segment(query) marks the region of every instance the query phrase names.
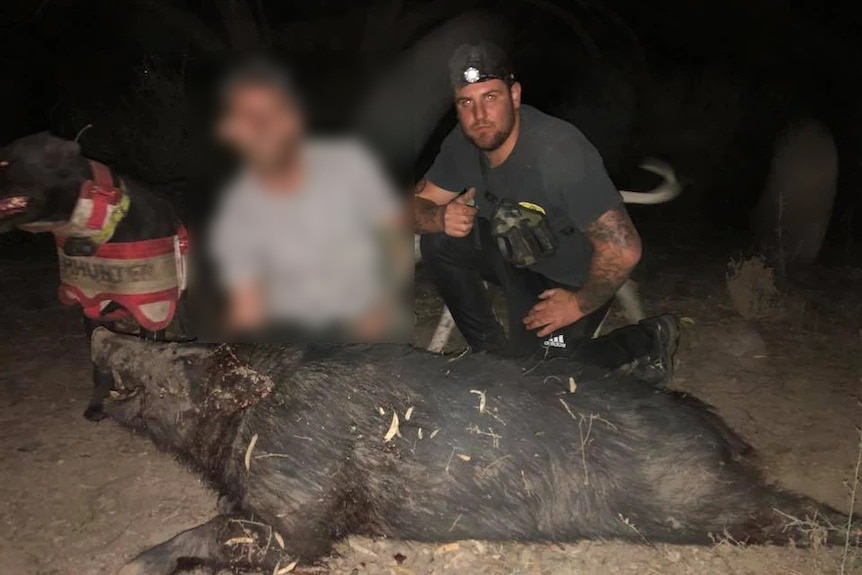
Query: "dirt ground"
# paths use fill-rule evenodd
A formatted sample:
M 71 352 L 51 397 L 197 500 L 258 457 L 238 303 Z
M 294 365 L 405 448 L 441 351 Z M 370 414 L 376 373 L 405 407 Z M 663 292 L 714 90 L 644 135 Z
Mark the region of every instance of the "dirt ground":
M 192 473 L 141 437 L 133 436 L 108 420 L 94 425 L 81 417 L 91 387 L 86 344 L 77 313 L 58 304 L 55 298 L 56 272 L 51 262 L 0 261 L 0 339 L 0 573 L 4 575 L 66 575 L 115 573 L 135 553 L 215 515 L 216 496 Z M 650 261 L 639 283 L 649 312 L 673 311 L 685 318 L 675 386 L 715 405 L 723 418 L 758 450 L 764 473 L 771 480 L 843 510 L 849 510 L 849 487 L 858 458 L 858 426 L 862 423 L 860 331 L 862 272 L 847 268 L 813 272 L 809 287 L 794 287 L 786 298 L 788 312 L 758 323 L 748 322 L 733 310 L 725 289 L 726 256 L 709 257 L 673 248 Z M 736 546 L 726 541 L 707 547 L 587 542 L 571 545 L 505 544 L 471 541 L 439 546 L 389 540 L 350 538 L 328 562 L 331 575 L 523 574 L 586 575 L 625 574 L 822 574 L 843 573 L 862 573 L 862 552 L 853 545 L 845 559 L 842 548 L 808 549 Z M 420 323 L 416 340 L 427 340 L 441 305 L 421 276 L 418 285 Z

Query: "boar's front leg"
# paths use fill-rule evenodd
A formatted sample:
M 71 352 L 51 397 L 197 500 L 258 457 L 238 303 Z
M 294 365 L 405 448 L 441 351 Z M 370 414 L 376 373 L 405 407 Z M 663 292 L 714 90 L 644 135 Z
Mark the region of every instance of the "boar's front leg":
M 120 575 L 171 575 L 186 563 L 190 565 L 211 563 L 219 554 L 217 535 L 225 518 L 219 516 L 206 523 L 183 532 L 170 539 L 143 552 L 121 569 Z
M 290 559 L 281 548 L 272 530 L 266 525 L 244 519 L 238 516 L 220 515 L 206 523 L 183 532 L 165 542 L 148 549 L 124 566 L 119 575 L 171 575 L 179 570 L 200 566 L 237 569 L 264 569 L 268 572 L 278 564 L 285 566 L 290 563 Z
M 103 409 L 103 403 L 105 399 L 109 394 L 114 385 L 113 374 L 109 371 L 101 370 L 94 363 L 92 366 L 93 382 L 94 386 L 91 398 L 84 413 L 84 417 L 91 421 L 96 422 L 104 419 L 106 415 Z M 87 339 L 89 341 L 95 328 L 99 326 L 104 326 L 113 331 L 115 328 L 114 322 L 102 322 L 83 316 L 83 321 Z M 112 302 L 105 309 L 113 312 L 117 306 Z

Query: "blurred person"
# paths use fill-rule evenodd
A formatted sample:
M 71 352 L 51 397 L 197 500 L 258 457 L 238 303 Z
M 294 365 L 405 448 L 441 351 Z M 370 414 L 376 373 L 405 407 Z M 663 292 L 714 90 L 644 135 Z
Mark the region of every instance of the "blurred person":
M 449 72 L 459 124 L 445 139 L 433 164 L 417 186 L 414 201 L 415 232 L 420 233 L 423 258 L 440 293 L 472 350 L 527 356 L 542 350 L 610 368 L 633 364 L 656 383 L 667 383 L 678 336 L 677 322 L 670 314 L 648 319 L 599 338 L 591 338 L 605 318 L 617 289 L 623 284 L 641 257 L 641 240 L 597 150 L 575 126 L 521 103 L 522 85 L 516 80 L 506 54 L 498 47 L 486 42 L 477 46 L 461 45 L 450 58 Z M 496 320 L 482 280 L 500 285 L 506 298 L 509 320 L 508 338 Z
M 396 299 L 406 279 L 405 270 L 412 261 L 404 215 L 391 184 L 376 161 L 358 141 L 347 138 L 317 138 L 308 136 L 300 101 L 285 70 L 265 60 L 252 60 L 231 71 L 221 87 L 217 135 L 238 157 L 242 168 L 225 190 L 213 222 L 209 246 L 227 302 L 226 328 L 233 336 L 263 333 L 291 339 L 319 338 L 369 341 L 390 338 L 400 319 Z

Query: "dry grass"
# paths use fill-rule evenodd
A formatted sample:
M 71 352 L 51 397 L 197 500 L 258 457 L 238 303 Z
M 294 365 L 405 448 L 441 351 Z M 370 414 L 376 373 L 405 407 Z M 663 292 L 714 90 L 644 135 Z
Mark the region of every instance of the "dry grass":
M 727 291 L 733 306 L 743 317 L 749 320 L 762 319 L 778 315 L 781 311 L 780 293 L 776 286 L 774 269 L 769 266 L 763 256 L 754 256 L 746 259 L 730 260 L 726 277 Z
M 862 426 L 859 427 L 859 440 L 857 450 L 857 458 L 855 466 L 854 476 L 850 484 L 850 495 L 848 519 L 844 532 L 845 539 L 840 570 L 841 575 L 847 574 L 848 558 L 851 554 L 851 548 L 858 553 L 860 541 L 860 536 L 859 529 L 854 527 L 853 518 L 860 480 L 860 471 L 862 471 Z
M 840 525 L 835 525 L 827 518 L 816 514 L 810 517 L 800 518 L 788 514 L 778 509 L 773 510 L 786 518 L 785 529 L 793 529 L 802 534 L 805 539 L 804 543 L 814 551 L 818 565 L 816 574 L 836 573 L 842 575 L 858 572 L 860 544 L 862 537 L 862 531 L 858 525 L 858 521 L 854 521 L 856 504 L 862 469 L 862 426 L 857 430 L 859 435 L 853 476 L 848 483 L 849 494 L 848 513 L 846 524 Z M 830 539 L 830 533 L 839 533 L 843 538 L 844 543 L 838 564 L 830 563 L 828 557 L 823 556 L 824 547 Z M 825 560 L 826 564 L 821 563 Z

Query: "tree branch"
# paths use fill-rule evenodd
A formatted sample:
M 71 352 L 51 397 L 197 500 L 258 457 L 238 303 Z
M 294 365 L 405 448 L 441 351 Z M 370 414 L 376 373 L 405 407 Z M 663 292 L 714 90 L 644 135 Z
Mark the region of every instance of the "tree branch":
M 223 23 L 227 30 L 233 47 L 240 50 L 249 50 L 261 46 L 261 35 L 256 21 L 247 0 L 215 0 L 216 7 L 221 15 Z
M 159 0 L 130 0 L 132 4 L 136 4 L 142 8 L 159 14 L 167 24 L 177 28 L 188 34 L 191 41 L 204 51 L 223 51 L 229 46 L 215 32 L 193 13 Z

